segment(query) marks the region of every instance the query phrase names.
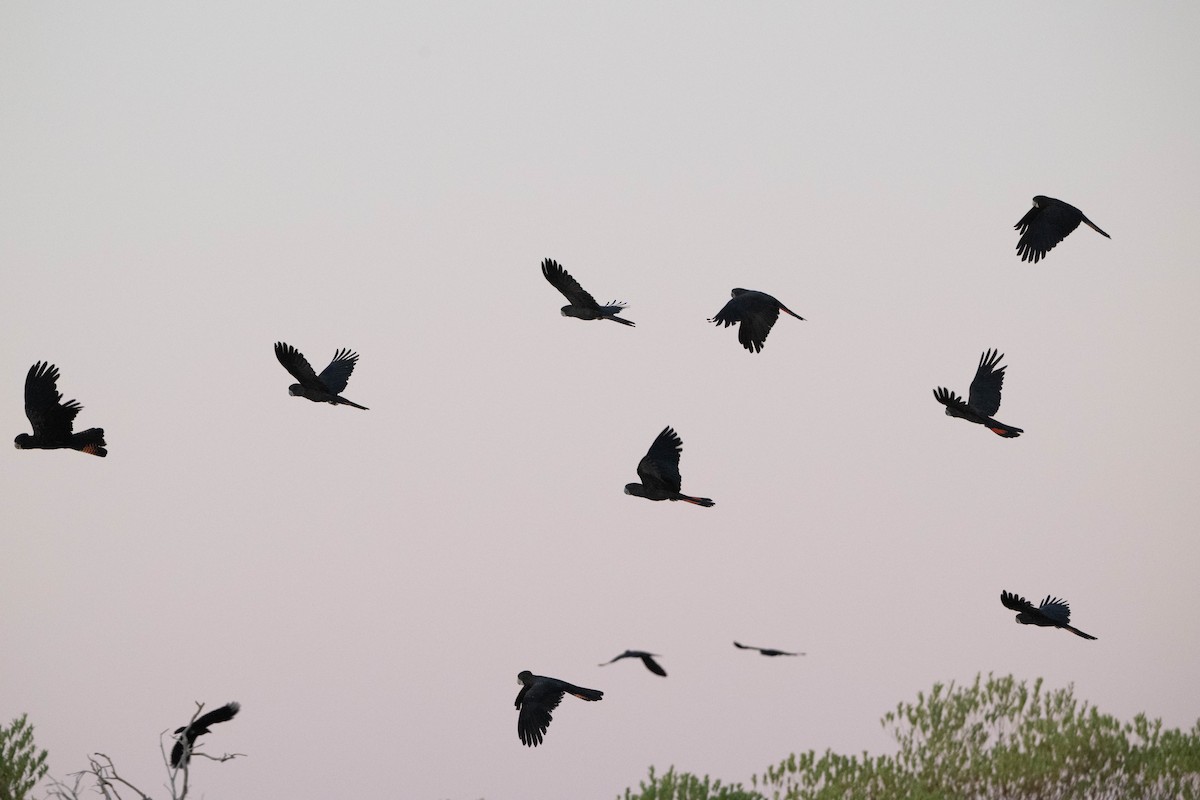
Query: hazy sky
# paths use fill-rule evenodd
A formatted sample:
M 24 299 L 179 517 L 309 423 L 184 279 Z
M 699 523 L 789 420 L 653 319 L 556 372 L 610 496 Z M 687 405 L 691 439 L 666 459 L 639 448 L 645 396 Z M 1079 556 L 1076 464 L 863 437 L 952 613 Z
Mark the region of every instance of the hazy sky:
M 59 778 L 101 750 L 151 793 L 163 782 L 157 735 L 188 720 L 195 701 L 243 703 L 242 714 L 203 740 L 208 753 L 248 753 L 232 763 L 196 762 L 194 788 L 208 798 L 392 797 L 507 800 L 609 797 L 669 764 L 737 782 L 799 749 L 892 750 L 878 718 L 936 681 L 971 680 L 978 671 L 1046 679 L 1124 719 L 1140 711 L 1189 728 L 1200 716 L 1200 675 L 1197 376 L 1200 7 L 1193 3 L 815 4 L 150 3 L 0 3 L 0 258 L 8 302 L 0 321 L 0 405 L 9 437 L 25 430 L 23 376 L 37 359 L 58 364 L 63 394 L 84 404 L 78 427 L 104 426 L 111 456 L 5 450 L 0 602 L 0 720 L 27 712 Z M 967 390 L 981 351 L 995 346 L 1010 364 L 999 419 L 1027 431 L 1011 441 L 944 414 L 931 389 Z M 293 399 L 271 344 L 291 342 L 320 369 L 340 346 L 362 354 L 346 393 L 369 412 Z M 650 441 L 668 423 L 682 434 L 684 491 L 716 499 L 713 510 L 622 495 Z M 520 745 L 513 702 L 522 668 L 606 691 L 600 704 L 565 698 L 541 748 Z M 1038 193 L 1075 203 L 1113 239 L 1081 227 L 1037 266 L 1019 261 L 1013 227 Z M 758 356 L 709 323 L 735 286 L 769 291 L 808 321 L 781 318 Z M 539 274 L 543 257 L 557 258 L 598 300 L 625 299 L 636 328 L 560 318 L 563 299 Z M 1015 625 L 999 591 L 1069 599 L 1076 624 L 1099 641 Z M 628 647 L 660 652 L 666 680 L 629 661 L 596 667 Z M 807 651 L 805 659 L 767 659 L 733 649 L 731 641 Z

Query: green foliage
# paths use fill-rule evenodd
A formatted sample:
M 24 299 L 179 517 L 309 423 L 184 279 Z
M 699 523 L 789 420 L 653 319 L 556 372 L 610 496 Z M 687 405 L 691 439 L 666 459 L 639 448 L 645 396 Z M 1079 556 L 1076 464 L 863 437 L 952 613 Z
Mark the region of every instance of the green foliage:
M 989 677 L 978 676 L 970 687 L 936 684 L 928 695 L 919 692 L 916 703 L 901 703 L 881 720 L 900 746 L 896 756 L 841 756 L 828 751 L 819 757 L 813 752 L 792 756 L 753 782 L 771 791 L 775 800 L 848 800 L 852 798 L 907 798 L 914 800 L 941 798 L 1003 798 L 1007 800 L 1087 800 L 1137 798 L 1150 800 L 1200 797 L 1200 721 L 1190 732 L 1162 731 L 1161 722 L 1139 715 L 1127 724 L 1074 699 L 1072 687 L 1044 693 L 1040 678 L 1031 687 L 1010 677 Z
M 633 794 L 628 788 L 619 800 L 765 800 L 762 794 L 745 790 L 740 784 L 729 786 L 722 786 L 720 781 L 712 781 L 706 776 L 702 779 L 687 773 L 676 773 L 673 766 L 659 778 L 651 766 L 649 772 L 649 783 L 641 781 L 639 793 Z
M 45 774 L 48 768 L 46 764 L 47 754 L 45 750 L 39 751 L 33 741 L 33 729 L 24 714 L 6 727 L 0 724 L 0 800 L 24 800 L 36 784 Z
M 880 721 L 900 746 L 896 755 L 841 755 L 831 751 L 796 753 L 752 779 L 752 788 L 728 787 L 671 770 L 659 779 L 650 770 L 650 783 L 642 783 L 640 795 L 625 791 L 624 800 L 993 800 L 1194 800 L 1200 797 L 1200 721 L 1190 731 L 1162 730 L 1161 722 L 1138 715 L 1125 724 L 1074 698 L 1073 687 L 1047 692 L 1039 679 L 1030 687 L 1010 676 L 998 678 L 989 675 L 968 686 L 936 684 L 928 694 L 919 693 L 915 703 L 901 703 Z

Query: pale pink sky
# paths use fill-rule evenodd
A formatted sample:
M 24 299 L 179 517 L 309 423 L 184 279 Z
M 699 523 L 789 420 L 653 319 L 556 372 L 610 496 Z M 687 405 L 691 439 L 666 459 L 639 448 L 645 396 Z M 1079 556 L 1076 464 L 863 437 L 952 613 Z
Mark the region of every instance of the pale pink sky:
M 223 766 L 200 761 L 192 780 L 206 798 L 393 796 L 447 800 L 613 797 L 657 764 L 743 781 L 795 750 L 889 751 L 881 714 L 933 684 L 986 672 L 1044 678 L 1125 719 L 1140 711 L 1189 728 L 1200 715 L 1200 582 L 1196 335 L 1200 7 L 1184 4 L 697 4 L 71 3 L 0 5 L 0 253 L 8 299 L 0 324 L 5 435 L 27 430 L 21 385 L 29 365 L 47 358 L 61 368 L 60 390 L 84 404 L 79 425 L 105 427 L 111 456 L 5 450 L 0 596 L 0 720 L 28 712 L 56 777 L 78 770 L 99 749 L 152 794 L 163 782 L 157 734 L 188 719 L 195 702 L 242 702 L 242 714 L 203 740 L 208 751 L 249 754 Z M 1010 365 L 999 418 L 1027 432 L 1013 441 L 944 415 L 930 391 L 940 384 L 965 394 L 981 351 L 992 346 Z M 286 395 L 291 380 L 271 353 L 277 339 L 296 345 L 320 369 L 340 346 L 362 354 L 345 395 L 372 410 L 319 406 Z M 522 668 L 606 691 L 600 704 L 565 699 L 540 749 L 520 746 L 512 704 Z M 1013 227 L 1036 193 L 1071 201 L 1114 238 L 1080 228 L 1037 266 L 1018 261 Z M 682 434 L 684 491 L 716 499 L 713 510 L 623 496 L 652 438 L 668 423 Z M 707 322 L 737 286 L 770 292 L 809 321 L 781 318 L 759 356 Z M 564 319 L 538 264 L 555 257 L 599 300 L 626 299 L 636 329 Z M 1093 641 L 1015 625 L 999 591 L 1064 596 Z M 632 662 L 595 666 L 629 647 L 662 653 L 665 681 Z M 808 651 L 807 658 L 769 660 L 733 649 L 731 640 Z

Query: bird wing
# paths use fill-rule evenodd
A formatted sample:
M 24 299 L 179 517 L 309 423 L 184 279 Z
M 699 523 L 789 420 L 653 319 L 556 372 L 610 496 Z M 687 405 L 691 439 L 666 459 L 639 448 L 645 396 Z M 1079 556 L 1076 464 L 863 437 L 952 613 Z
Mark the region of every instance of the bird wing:
M 1030 602 L 1014 593 L 1002 591 L 1001 596 L 1001 602 L 1005 607 L 1017 612 L 1038 614 L 1038 611 Z
M 989 349 L 982 354 L 977 371 L 970 387 L 968 405 L 974 410 L 987 417 L 991 417 L 998 411 L 1001 401 L 1001 395 L 1005 374 L 1006 366 L 996 367 L 1003 355 L 994 350 Z
M 56 384 L 59 376 L 59 369 L 48 362 L 39 362 L 32 366 L 27 374 L 25 389 L 26 414 L 31 424 L 35 436 L 44 436 L 49 439 L 64 439 L 72 434 L 74 418 L 82 408 L 77 401 L 73 400 L 61 403 L 62 395 L 58 392 Z
M 1035 264 L 1076 228 L 1082 219 L 1082 213 L 1073 206 L 1052 198 L 1041 198 L 1041 205 L 1030 210 L 1015 226 L 1022 234 L 1017 246 L 1017 251 L 1023 261 L 1031 261 Z
M 768 335 L 779 316 L 779 309 L 777 305 L 773 304 L 756 304 L 744 317 L 739 329 L 738 335 L 739 341 L 745 349 L 755 352 L 761 351 Z
M 518 731 L 521 741 L 527 746 L 533 747 L 540 744 L 552 719 L 552 711 L 558 707 L 564 695 L 564 688 L 554 679 L 535 677 L 533 684 L 526 687 L 520 706 L 518 721 Z
M 659 434 L 637 466 L 637 473 L 646 487 L 678 492 L 681 488 L 681 475 L 679 469 L 679 462 L 682 445 L 681 439 L 669 425 Z
M 940 403 L 955 411 L 965 412 L 967 407 L 962 398 L 952 391 L 942 387 L 938 387 L 934 392 L 935 398 Z
M 724 305 L 710 321 L 727 327 L 743 321 L 743 308 L 744 304 L 739 295 L 734 297 L 727 301 Z
M 275 345 L 275 353 L 278 360 L 293 377 L 305 388 L 328 391 L 327 387 L 323 384 L 303 354 L 290 345 L 278 341 Z
M 650 654 L 642 654 L 640 657 L 647 669 L 660 676 L 666 677 L 667 674 L 664 668 L 655 661 Z
M 564 295 L 571 305 L 595 309 L 599 309 L 599 305 L 595 300 L 568 272 L 552 259 L 545 259 L 542 263 L 542 272 L 545 278 L 559 291 Z
M 335 352 L 334 358 L 318 377 L 321 382 L 334 394 L 339 394 L 344 391 L 358 359 L 358 355 L 347 349 L 342 349 Z
M 1040 604 L 1038 610 L 1044 617 L 1053 622 L 1065 626 L 1069 624 L 1070 620 L 1070 613 L 1069 604 L 1065 601 L 1061 599 L 1052 597 L 1048 595 Z
M 237 714 L 240 709 L 240 704 L 237 702 L 231 702 L 200 716 L 191 726 L 194 728 L 206 728 L 213 724 L 229 721 Z

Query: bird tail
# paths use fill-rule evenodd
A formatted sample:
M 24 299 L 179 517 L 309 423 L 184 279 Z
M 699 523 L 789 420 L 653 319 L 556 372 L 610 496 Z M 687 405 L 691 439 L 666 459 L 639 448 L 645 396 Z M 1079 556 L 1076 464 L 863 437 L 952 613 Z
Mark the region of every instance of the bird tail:
M 605 315 L 604 318 L 620 323 L 627 326 L 635 326 L 635 323 L 633 321 L 625 319 L 615 315 Z
M 1015 438 L 1021 435 L 1024 431 L 1021 429 L 1005 425 L 992 419 L 988 424 L 988 428 L 994 433 L 1004 438 Z
M 698 505 L 704 507 L 711 507 L 715 505 L 715 503 L 712 499 L 706 498 L 700 498 L 679 494 L 678 497 L 671 498 L 674 500 L 680 500 Z
M 102 457 L 107 457 L 106 443 L 104 437 L 104 432 L 102 428 L 92 428 L 73 435 L 71 442 L 72 448 L 85 453 Z
M 1069 625 L 1065 625 L 1064 628 L 1069 631 L 1083 638 L 1090 640 L 1095 640 L 1099 638 L 1085 633 Z
M 785 312 L 794 317 L 800 320 L 806 319 L 792 311 L 785 306 L 780 303 L 780 309 Z
M 339 396 L 337 399 L 339 404 L 343 404 L 351 406 L 358 409 L 365 410 L 370 410 L 366 407 L 362 406 L 347 399 Z
M 603 691 L 585 688 L 571 685 L 569 693 L 578 698 L 588 701 L 600 701 L 603 697 Z
M 1094 230 L 1102 235 L 1107 238 L 1111 239 L 1111 236 L 1097 226 L 1092 222 L 1085 216 L 1081 215 L 1082 217 L 1082 221 Z

